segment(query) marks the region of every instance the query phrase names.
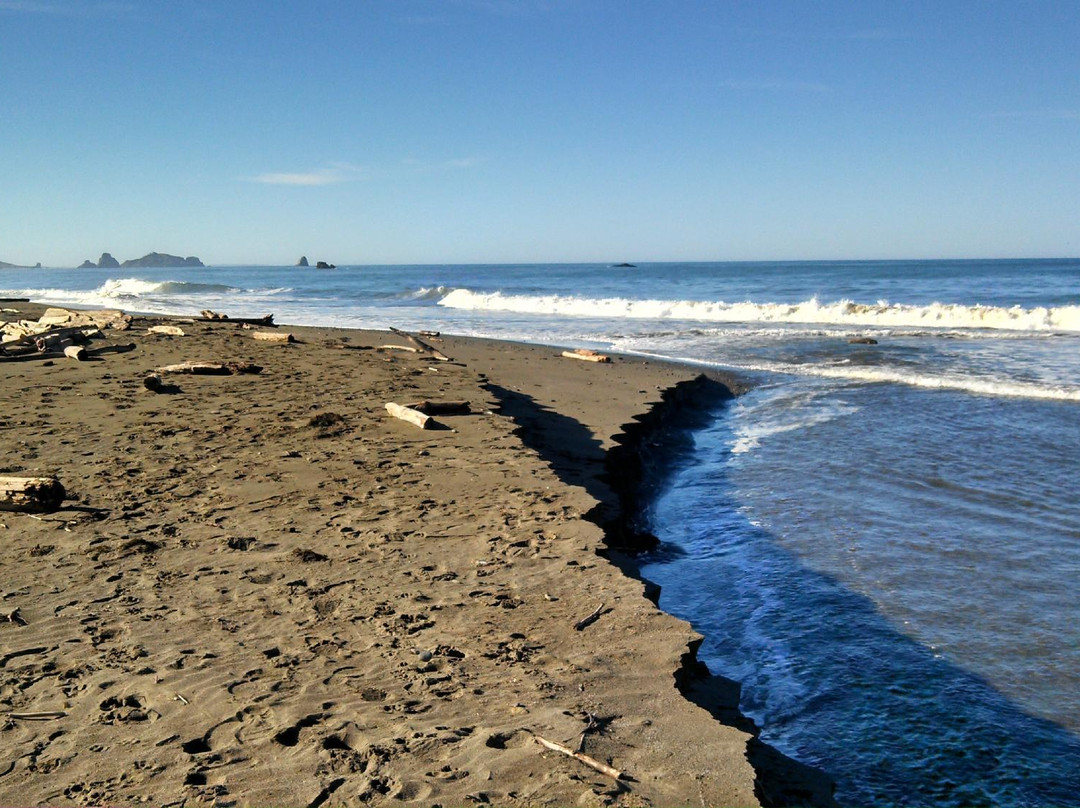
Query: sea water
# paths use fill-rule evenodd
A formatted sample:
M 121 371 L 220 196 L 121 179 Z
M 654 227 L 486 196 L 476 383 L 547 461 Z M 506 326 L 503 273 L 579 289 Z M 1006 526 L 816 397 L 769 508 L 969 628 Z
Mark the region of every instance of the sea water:
M 823 768 L 838 779 L 838 800 L 849 805 L 1080 805 L 1080 278 L 1080 260 L 656 264 L 621 269 L 604 265 L 362 266 L 325 270 L 273 267 L 130 270 L 4 270 L 0 276 L 0 296 L 28 296 L 38 301 L 190 315 L 208 307 L 237 317 L 273 313 L 279 322 L 370 328 L 398 327 L 621 350 L 738 371 L 756 384 L 751 391 L 718 411 L 661 481 L 644 514 L 664 544 L 644 562 L 643 575 L 663 585 L 661 607 L 688 620 L 706 637 L 700 655 L 714 672 L 743 682 L 743 710 L 761 726 L 763 739 L 796 758 Z

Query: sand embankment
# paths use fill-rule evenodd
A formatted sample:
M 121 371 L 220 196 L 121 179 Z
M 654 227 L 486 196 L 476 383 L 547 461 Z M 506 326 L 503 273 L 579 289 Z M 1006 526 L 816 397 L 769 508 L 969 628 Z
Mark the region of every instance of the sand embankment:
M 130 332 L 107 333 L 107 343 L 135 343 L 131 352 L 103 354 L 97 361 L 2 362 L 0 475 L 57 474 L 70 493 L 65 508 L 51 514 L 0 513 L 0 612 L 21 618 L 0 623 L 0 804 L 344 805 L 349 804 L 748 805 L 757 803 L 746 729 L 722 724 L 676 691 L 695 633 L 644 598 L 642 586 L 605 557 L 598 515 L 611 516 L 614 498 L 603 478 L 605 453 L 624 426 L 692 372 L 683 367 L 618 358 L 609 367 L 563 360 L 550 348 L 449 338 L 438 344 L 454 363 L 373 348 L 400 339 L 384 333 L 289 327 L 300 343 L 265 344 L 232 323 L 181 323 L 185 337 L 146 334 L 162 318 L 137 318 Z M 264 367 L 258 375 L 173 377 L 163 394 L 143 388 L 146 371 L 184 360 L 249 361 Z M 383 404 L 423 399 L 468 399 L 474 414 L 439 417 L 446 429 L 425 431 L 387 416 Z M 534 734 L 577 748 L 584 731 L 583 752 L 626 773 L 620 783 L 537 744 Z M 600 618 L 579 632 L 573 624 L 604 604 Z M 42 307 L 4 304 L 30 314 Z

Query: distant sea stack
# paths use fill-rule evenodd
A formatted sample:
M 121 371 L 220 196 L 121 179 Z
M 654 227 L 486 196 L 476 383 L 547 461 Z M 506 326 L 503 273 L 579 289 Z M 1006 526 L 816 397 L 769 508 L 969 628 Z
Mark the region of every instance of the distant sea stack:
M 309 267 L 309 263 L 306 256 L 301 256 L 299 260 L 295 266 L 298 267 Z
M 336 268 L 336 265 L 323 261 L 318 261 L 316 267 L 316 268 L 321 269 L 332 269 Z
M 127 268 L 152 268 L 175 267 L 204 267 L 205 265 L 196 256 L 189 256 L 185 258 L 173 255 L 152 252 L 140 258 L 125 261 L 118 267 Z
M 96 263 L 89 260 L 84 261 L 79 267 L 80 269 L 99 268 L 107 269 L 124 268 L 191 267 L 202 267 L 206 266 L 195 256 L 183 257 L 154 252 L 147 254 L 141 258 L 124 261 L 121 265 L 109 252 L 104 252 Z

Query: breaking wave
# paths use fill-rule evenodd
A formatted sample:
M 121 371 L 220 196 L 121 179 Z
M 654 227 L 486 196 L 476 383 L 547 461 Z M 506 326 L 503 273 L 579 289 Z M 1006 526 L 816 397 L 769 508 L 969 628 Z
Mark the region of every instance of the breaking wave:
M 438 305 L 461 310 L 511 312 L 544 315 L 663 320 L 821 324 L 892 328 L 989 329 L 1052 332 L 1057 331 L 1080 332 L 1080 305 L 1029 308 L 937 303 L 925 305 L 897 304 L 880 301 L 873 305 L 845 300 L 824 304 L 815 298 L 797 303 L 714 302 L 671 300 L 637 300 L 626 298 L 591 298 L 551 295 L 510 295 L 499 292 L 485 293 L 457 288 L 441 299 Z
M 151 281 L 135 278 L 107 279 L 94 290 L 82 290 L 55 288 L 44 288 L 16 290 L 16 294 L 44 303 L 56 303 L 75 306 L 110 307 L 125 305 L 136 307 L 153 304 L 155 310 L 164 306 L 196 303 L 200 300 L 213 301 L 235 295 L 264 297 L 284 294 L 293 291 L 288 288 L 279 288 L 252 290 L 224 284 L 177 281 Z

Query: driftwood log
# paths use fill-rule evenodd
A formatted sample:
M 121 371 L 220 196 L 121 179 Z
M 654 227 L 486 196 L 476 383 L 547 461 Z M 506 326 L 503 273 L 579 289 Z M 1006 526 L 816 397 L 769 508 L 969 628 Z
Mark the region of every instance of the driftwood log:
M 450 358 L 446 356 L 429 344 L 410 334 L 404 331 L 391 327 L 389 330 L 393 333 L 404 338 L 422 352 L 430 354 L 435 359 L 439 361 L 450 361 Z
M 185 332 L 180 327 L 172 325 L 156 325 L 148 328 L 148 334 L 158 334 L 172 336 L 185 336 Z
M 66 357 L 80 361 L 88 360 L 89 356 L 85 347 L 81 345 L 70 345 L 64 348 L 63 352 Z
M 65 341 L 71 342 L 84 342 L 93 337 L 102 336 L 97 326 L 80 326 L 49 329 L 35 333 L 30 333 L 15 339 L 3 343 L 3 348 L 7 351 L 22 349 L 43 351 L 47 349 L 51 350 L 57 345 Z
M 252 335 L 255 340 L 276 343 L 292 343 L 296 341 L 294 335 L 288 332 L 271 332 L 255 331 Z
M 565 351 L 561 353 L 562 357 L 597 363 L 610 363 L 612 358 L 588 349 L 577 349 L 573 351 Z
M 190 361 L 161 367 L 157 369 L 156 373 L 176 373 L 202 375 L 229 375 L 246 373 L 255 374 L 260 373 L 263 367 L 247 362 L 229 362 L 223 363 Z
M 412 408 L 391 402 L 385 405 L 387 412 L 394 417 L 411 423 L 423 429 L 432 428 L 435 424 L 434 420 L 429 416 Z
M 426 415 L 439 415 L 470 414 L 470 402 L 466 401 L 436 401 L 424 400 L 422 401 L 409 403 L 403 406 Z
M 274 314 L 268 314 L 261 318 L 231 318 L 227 315 L 218 313 L 211 310 L 202 310 L 200 313 L 204 321 L 215 321 L 271 327 L 276 327 L 273 321 Z
M 51 512 L 58 509 L 66 496 L 64 488 L 56 477 L 0 477 L 0 510 L 33 513 Z

